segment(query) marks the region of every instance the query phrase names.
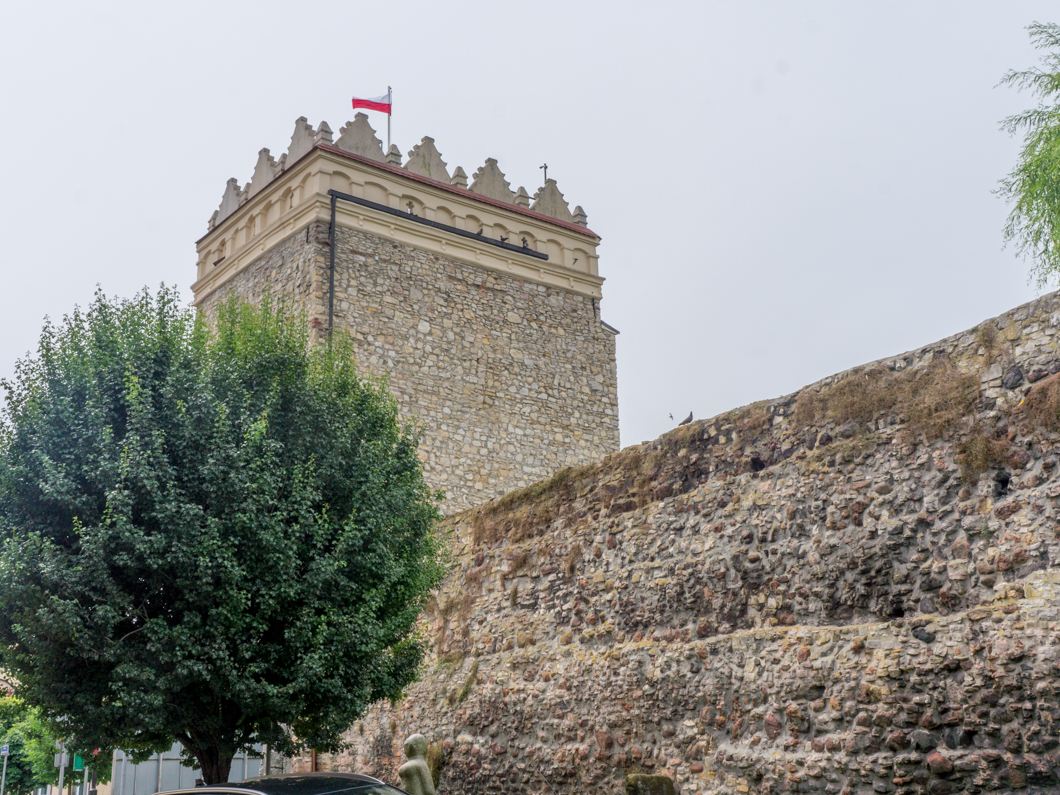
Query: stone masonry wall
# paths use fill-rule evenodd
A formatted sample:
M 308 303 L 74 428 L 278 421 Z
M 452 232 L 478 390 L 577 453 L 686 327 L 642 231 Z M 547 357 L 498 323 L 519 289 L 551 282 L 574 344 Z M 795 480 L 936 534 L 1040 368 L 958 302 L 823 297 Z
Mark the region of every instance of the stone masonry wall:
M 588 463 L 618 449 L 618 414 L 614 335 L 602 325 L 592 299 L 457 262 L 375 236 L 338 227 L 335 322 L 356 338 L 361 358 L 372 370 L 391 372 L 390 383 L 405 413 L 418 416 L 429 428 L 421 446 L 429 479 L 450 492 L 445 511 L 467 507 L 538 481 L 563 467 Z
M 257 301 L 267 289 L 276 298 L 289 299 L 307 313 L 311 323 L 319 331 L 326 330 L 327 318 L 326 293 L 328 282 L 326 247 L 328 239 L 326 225 L 315 224 L 293 235 L 265 253 L 218 290 L 204 298 L 199 307 L 201 311 L 208 315 L 215 311 L 219 301 L 233 293 L 246 300 Z
M 563 467 L 587 463 L 618 449 L 617 382 L 614 335 L 601 324 L 594 300 L 468 265 L 375 236 L 338 226 L 336 252 L 335 325 L 353 335 L 361 365 L 377 373 L 386 373 L 404 416 L 416 416 L 426 426 L 421 451 L 429 484 L 448 493 L 443 511 L 452 513 L 533 483 Z M 268 286 L 273 292 L 307 300 L 311 317 L 322 331 L 327 327 L 328 251 L 327 224 L 314 224 L 265 254 L 202 304 L 206 312 L 230 289 L 254 299 Z
M 399 704 L 377 706 L 351 731 L 349 751 L 321 759 L 321 766 L 370 772 L 395 782 L 403 737 L 417 730 L 429 737 L 442 793 L 617 793 L 629 772 L 670 774 L 681 793 L 952 793 L 1060 791 L 1060 565 L 1060 299 L 1053 294 L 926 348 L 823 380 L 797 393 L 692 424 L 450 518 L 455 557 L 451 574 L 426 618 L 437 649 L 421 680 Z

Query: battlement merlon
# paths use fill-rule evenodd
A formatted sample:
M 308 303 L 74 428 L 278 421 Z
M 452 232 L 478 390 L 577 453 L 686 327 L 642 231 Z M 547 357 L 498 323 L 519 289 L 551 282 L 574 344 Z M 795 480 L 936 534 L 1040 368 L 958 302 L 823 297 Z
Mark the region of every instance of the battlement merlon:
M 494 271 L 599 300 L 603 279 L 599 276 L 597 248 L 601 238 L 585 226 L 585 213 L 576 207 L 570 222 L 524 206 L 492 194 L 507 184 L 491 159 L 478 173 L 469 190 L 462 168 L 450 184 L 414 172 L 415 156 L 403 167 L 351 152 L 330 143 L 331 132 L 323 123 L 318 133 L 308 126 L 302 138 L 312 137 L 312 145 L 297 153 L 294 140 L 291 152 L 274 162 L 266 149 L 260 152 L 253 179 L 241 191 L 236 180 L 229 180 L 220 209 L 212 216 L 210 231 L 196 243 L 198 276 L 192 287 L 196 305 L 272 247 L 315 222 L 330 222 L 330 189 L 493 240 L 507 238 L 509 243 L 546 255 L 547 259 L 531 256 L 367 206 L 339 200 L 336 209 L 337 223 Z M 541 190 L 541 205 L 553 213 L 562 197 L 551 178 Z M 426 139 L 418 148 L 433 149 L 433 141 Z

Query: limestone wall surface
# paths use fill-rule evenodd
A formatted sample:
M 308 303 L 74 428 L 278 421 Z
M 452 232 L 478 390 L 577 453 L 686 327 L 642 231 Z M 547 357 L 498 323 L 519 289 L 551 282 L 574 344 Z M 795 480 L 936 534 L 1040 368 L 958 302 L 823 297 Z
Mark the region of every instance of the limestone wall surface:
M 565 467 L 590 462 L 619 449 L 615 335 L 600 322 L 598 305 L 593 298 L 512 277 L 339 225 L 336 240 L 335 325 L 354 336 L 360 365 L 371 372 L 386 373 L 404 416 L 416 416 L 425 427 L 421 451 L 429 484 L 448 493 L 443 511 L 455 512 L 538 481 Z M 207 313 L 230 290 L 254 300 L 266 289 L 302 302 L 321 334 L 326 329 L 328 313 L 328 224 L 314 223 L 264 254 L 200 304 Z
M 245 300 L 257 302 L 267 290 L 275 298 L 290 301 L 301 311 L 305 311 L 312 325 L 318 333 L 325 333 L 327 324 L 326 290 L 328 286 L 327 243 L 327 225 L 314 224 L 291 236 L 265 253 L 220 289 L 205 297 L 198 308 L 208 316 L 215 312 L 218 302 L 233 294 Z
M 923 349 L 823 380 L 797 393 L 693 424 L 449 518 L 455 553 L 453 571 L 425 619 L 437 650 L 422 678 L 399 704 L 378 706 L 351 731 L 349 751 L 319 760 L 322 767 L 363 770 L 395 782 L 403 737 L 418 730 L 429 738 L 442 792 L 616 793 L 630 772 L 666 772 L 681 793 L 902 793 L 1055 792 L 1060 790 L 1060 481 L 1060 299 L 1053 294 Z
M 561 468 L 593 461 L 618 449 L 618 413 L 614 334 L 602 325 L 593 299 L 467 265 L 372 235 L 339 227 L 335 292 L 336 326 L 348 329 L 357 341 L 360 360 L 377 372 L 386 371 L 404 412 L 421 418 L 427 429 L 422 447 L 428 477 L 448 491 L 446 511 L 461 509 L 534 483 Z

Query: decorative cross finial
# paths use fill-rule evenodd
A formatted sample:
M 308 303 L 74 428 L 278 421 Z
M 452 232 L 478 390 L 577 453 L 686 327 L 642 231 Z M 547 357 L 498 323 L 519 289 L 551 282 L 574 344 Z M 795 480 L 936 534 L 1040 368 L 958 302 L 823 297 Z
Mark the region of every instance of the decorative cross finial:
M 547 171 L 548 167 L 547 163 L 546 163 L 541 166 L 539 166 L 539 168 L 544 170 L 544 179 L 546 183 L 547 181 Z

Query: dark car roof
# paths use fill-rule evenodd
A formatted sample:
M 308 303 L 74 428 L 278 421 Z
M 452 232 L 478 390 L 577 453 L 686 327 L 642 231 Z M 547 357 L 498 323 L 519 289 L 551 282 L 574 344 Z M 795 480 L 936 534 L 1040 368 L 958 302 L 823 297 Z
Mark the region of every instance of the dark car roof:
M 351 773 L 325 772 L 327 773 L 302 773 L 259 777 L 228 785 L 235 788 L 255 790 L 270 795 L 324 795 L 328 793 L 344 791 L 365 786 L 384 784 L 380 780 L 366 775 Z
M 173 795 L 173 793 L 192 793 L 199 795 L 234 790 L 247 790 L 268 795 L 329 795 L 333 793 L 349 792 L 366 787 L 386 786 L 392 788 L 378 779 L 370 776 L 355 773 L 323 772 L 321 773 L 300 773 L 259 777 L 210 787 L 191 790 L 178 790 L 159 795 Z M 393 787 L 396 792 L 404 792 Z

